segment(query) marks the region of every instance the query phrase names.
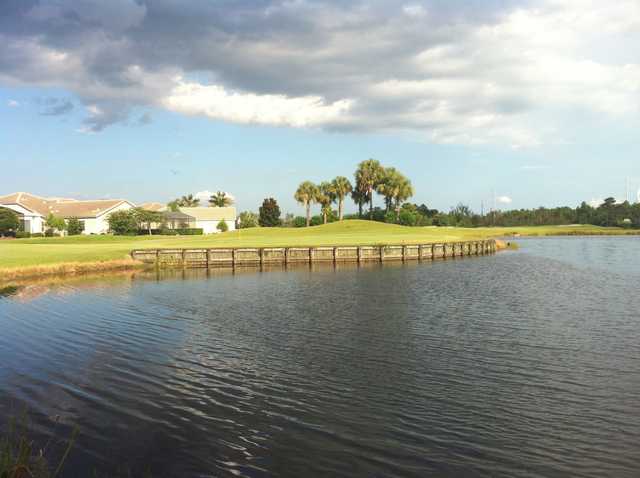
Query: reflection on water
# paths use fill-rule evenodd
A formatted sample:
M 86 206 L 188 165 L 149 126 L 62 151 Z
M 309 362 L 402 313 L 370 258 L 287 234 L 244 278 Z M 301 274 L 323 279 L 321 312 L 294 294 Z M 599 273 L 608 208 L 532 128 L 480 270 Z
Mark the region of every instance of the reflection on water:
M 0 419 L 25 405 L 34 412 L 37 433 L 45 437 L 54 426 L 50 418 L 60 414 L 63 436 L 76 423 L 82 432 L 66 476 L 81 476 L 94 467 L 108 471 L 127 463 L 135 472 L 150 467 L 156 476 L 637 476 L 640 471 L 639 441 L 640 437 L 640 324 L 637 288 L 640 241 L 635 238 L 521 240 L 521 250 L 478 259 L 364 266 L 320 264 L 286 269 L 186 270 L 139 273 L 35 285 L 44 293 L 0 298 Z

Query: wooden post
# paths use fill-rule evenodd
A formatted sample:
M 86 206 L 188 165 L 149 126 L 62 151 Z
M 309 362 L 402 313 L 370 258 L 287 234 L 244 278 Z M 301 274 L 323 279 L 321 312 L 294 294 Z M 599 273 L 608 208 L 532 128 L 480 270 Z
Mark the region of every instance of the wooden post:
M 380 262 L 383 262 L 384 260 L 384 246 L 379 246 L 380 248 L 379 257 L 380 255 Z
M 362 246 L 358 246 L 357 249 L 357 262 L 360 263 L 361 263 L 362 259 Z
M 182 249 L 182 254 L 181 252 L 182 259 L 182 263 L 183 267 L 186 267 L 186 258 L 185 260 L 186 253 L 186 249 Z

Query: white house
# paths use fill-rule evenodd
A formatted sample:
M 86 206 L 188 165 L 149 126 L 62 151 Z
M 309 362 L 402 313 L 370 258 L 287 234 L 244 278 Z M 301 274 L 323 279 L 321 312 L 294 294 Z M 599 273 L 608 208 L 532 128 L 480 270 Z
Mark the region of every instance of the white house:
M 229 231 L 235 230 L 236 220 L 236 211 L 235 207 L 180 207 L 178 211 L 195 219 L 195 228 L 202 228 L 204 234 L 209 234 L 221 232 L 217 228 L 220 221 L 224 221 L 227 225 Z
M 84 226 L 83 234 L 102 234 L 108 232 L 109 228 L 107 219 L 110 214 L 116 211 L 127 210 L 136 207 L 131 203 L 122 199 L 106 200 L 91 200 L 87 201 L 63 198 L 44 198 L 24 192 L 20 192 L 0 197 L 0 207 L 11 209 L 18 213 L 25 232 L 36 233 L 42 233 L 46 230 L 45 222 L 49 214 L 66 219 L 77 217 Z

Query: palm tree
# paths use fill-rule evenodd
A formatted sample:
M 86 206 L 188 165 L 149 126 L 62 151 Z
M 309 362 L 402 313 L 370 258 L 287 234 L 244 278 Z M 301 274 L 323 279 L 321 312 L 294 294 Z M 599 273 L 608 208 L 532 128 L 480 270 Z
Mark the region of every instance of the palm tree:
M 376 188 L 377 192 L 383 196 L 385 201 L 385 212 L 389 212 L 393 204 L 393 199 L 401 182 L 402 176 L 396 169 L 391 167 L 392 168 L 385 168 L 383 176 L 381 181 Z
M 413 196 L 414 190 L 410 180 L 404 176 L 400 175 L 400 180 L 397 188 L 394 193 L 393 199 L 395 200 L 396 221 L 399 217 L 401 204 L 408 199 Z
M 224 207 L 229 206 L 233 204 L 232 198 L 228 196 L 225 192 L 219 191 L 215 193 L 217 194 L 212 195 L 209 200 L 210 206 L 215 207 Z
M 322 182 L 318 188 L 316 200 L 322 206 L 321 210 L 323 217 L 323 223 L 326 224 L 328 216 L 332 211 L 332 204 L 336 198 L 336 194 L 332 182 Z
M 315 201 L 318 196 L 318 187 L 313 183 L 309 181 L 305 181 L 300 184 L 293 197 L 306 208 L 306 224 L 307 228 L 310 225 L 311 217 L 310 211 L 311 205 Z
M 370 219 L 373 219 L 373 192 L 380 183 L 383 177 L 384 169 L 377 160 L 371 159 L 359 163 L 355 176 L 358 187 L 361 191 L 367 194 L 367 198 L 369 201 L 369 209 Z
M 190 194 L 186 196 L 182 196 L 178 201 L 178 205 L 181 207 L 196 207 L 200 204 L 200 199 L 195 197 L 191 194 Z
M 363 213 L 363 205 L 368 202 L 368 197 L 366 192 L 361 191 L 357 184 L 353 189 L 350 194 L 352 199 L 358 206 L 358 217 L 362 219 Z
M 344 201 L 346 196 L 353 191 L 353 186 L 347 178 L 342 176 L 337 176 L 332 182 L 332 186 L 335 196 L 338 201 L 339 219 L 341 222 L 343 219 L 344 205 Z

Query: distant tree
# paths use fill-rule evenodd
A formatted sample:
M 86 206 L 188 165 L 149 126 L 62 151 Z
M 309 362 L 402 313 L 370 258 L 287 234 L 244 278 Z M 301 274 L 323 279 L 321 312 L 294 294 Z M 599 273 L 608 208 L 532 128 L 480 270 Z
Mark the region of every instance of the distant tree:
M 210 206 L 215 207 L 224 207 L 229 206 L 233 204 L 232 198 L 228 196 L 225 192 L 219 191 L 215 193 L 217 194 L 212 195 L 209 200 Z
M 159 212 L 146 210 L 141 208 L 134 208 L 132 213 L 135 219 L 139 230 L 143 229 L 147 230 L 149 235 L 153 234 L 152 233 L 152 225 L 161 223 L 163 220 L 163 215 Z
M 344 217 L 344 201 L 346 196 L 350 194 L 353 190 L 353 186 L 347 178 L 343 176 L 338 176 L 332 181 L 333 191 L 338 202 L 338 215 L 339 221 L 342 221 Z
M 134 210 L 121 210 L 109 214 L 108 221 L 110 231 L 117 235 L 131 235 L 137 233 L 139 226 Z
M 69 236 L 80 235 L 84 230 L 84 224 L 76 217 L 70 217 L 67 221 L 66 226 L 67 232 Z
M 384 175 L 384 169 L 377 160 L 369 159 L 359 164 L 355 173 L 355 178 L 358 189 L 362 192 L 366 194 L 369 201 L 369 211 L 370 219 L 373 219 L 373 193 L 382 180 Z
M 336 198 L 335 190 L 332 183 L 324 181 L 320 184 L 317 189 L 317 194 L 315 199 L 317 203 L 321 204 L 321 212 L 323 219 L 323 224 L 327 224 L 327 220 L 329 216 L 333 213 L 332 209 L 332 205 Z
M 362 219 L 363 215 L 363 207 L 368 201 L 368 194 L 360 189 L 360 186 L 356 184 L 351 193 L 351 197 L 354 202 L 358 207 L 358 218 Z
M 66 223 L 63 218 L 54 216 L 52 213 L 49 213 L 46 219 L 45 224 L 46 227 L 52 230 L 53 235 L 53 231 L 57 231 L 61 232 L 66 229 Z
M 276 200 L 273 198 L 266 198 L 263 203 L 259 210 L 259 225 L 263 227 L 275 227 L 280 226 L 281 222 L 280 216 L 281 212 Z
M 167 208 L 172 212 L 177 212 L 179 211 L 180 203 L 180 199 L 176 199 L 172 201 L 171 200 L 168 204 L 167 202 Z
M 11 210 L 7 208 L 0 208 L 0 235 L 4 236 L 10 233 L 14 233 L 18 231 L 20 227 L 20 220 L 18 214 Z
M 257 227 L 259 224 L 259 218 L 257 214 L 253 212 L 249 211 L 244 211 L 239 214 L 238 227 L 242 229 L 249 228 Z
M 218 231 L 223 232 L 227 232 L 229 228 L 225 220 L 220 220 L 216 227 Z
M 310 224 L 311 220 L 311 204 L 316 201 L 320 193 L 319 187 L 313 183 L 309 181 L 305 181 L 300 184 L 294 195 L 295 200 L 304 206 L 306 213 L 306 222 L 307 228 Z
M 200 199 L 195 197 L 191 194 L 187 194 L 189 195 L 183 196 L 179 199 L 178 200 L 178 206 L 181 207 L 196 207 L 200 204 Z

